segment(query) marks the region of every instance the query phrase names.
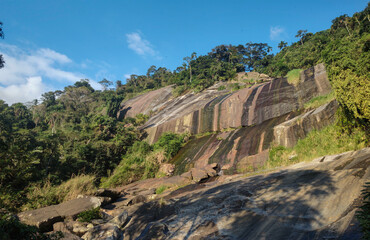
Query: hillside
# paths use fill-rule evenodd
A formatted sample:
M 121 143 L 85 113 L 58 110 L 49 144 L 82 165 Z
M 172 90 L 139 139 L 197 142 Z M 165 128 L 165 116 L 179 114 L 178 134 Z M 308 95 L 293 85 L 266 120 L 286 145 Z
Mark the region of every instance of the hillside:
M 105 90 L 94 90 L 86 78 L 60 91 L 43 93 L 42 102 L 35 101 L 26 105 L 19 103 L 10 106 L 0 99 L 0 208 L 5 210 L 0 222 L 0 230 L 10 223 L 20 228 L 24 227 L 8 211 L 15 213 L 23 223 L 36 226 L 43 232 L 60 230 L 72 239 L 97 239 L 96 234 L 105 234 L 113 239 L 173 239 L 293 239 L 360 238 L 360 227 L 367 219 L 357 222 L 355 215 L 364 200 L 360 192 L 369 180 L 370 100 L 369 50 L 370 42 L 369 7 L 351 17 L 344 15 L 334 19 L 331 29 L 313 34 L 302 31 L 299 41 L 290 46 L 284 45 L 276 55 L 271 54 L 269 45 L 261 43 L 248 43 L 244 46 L 220 45 L 204 56 L 193 55 L 187 58 L 187 64 L 174 71 L 152 66 L 146 75 L 132 75 L 124 85 L 118 80 L 115 88 L 110 89 L 112 82 L 105 79 L 101 83 Z M 79 222 L 85 213 L 88 220 Z

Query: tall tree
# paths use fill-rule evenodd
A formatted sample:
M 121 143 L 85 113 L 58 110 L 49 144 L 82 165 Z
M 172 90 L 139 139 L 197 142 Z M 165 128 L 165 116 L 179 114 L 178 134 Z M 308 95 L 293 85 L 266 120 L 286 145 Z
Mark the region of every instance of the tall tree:
M 297 34 L 295 36 L 296 38 L 300 38 L 301 45 L 303 45 L 303 40 L 307 33 L 307 30 L 298 30 Z
M 284 41 L 282 41 L 278 44 L 278 48 L 281 50 L 286 47 L 287 47 L 287 45 L 288 43 Z
M 190 72 L 190 84 L 192 81 L 192 69 L 191 62 L 197 57 L 195 52 L 193 52 L 190 57 L 186 57 L 182 60 L 186 61 L 187 65 L 188 64 Z

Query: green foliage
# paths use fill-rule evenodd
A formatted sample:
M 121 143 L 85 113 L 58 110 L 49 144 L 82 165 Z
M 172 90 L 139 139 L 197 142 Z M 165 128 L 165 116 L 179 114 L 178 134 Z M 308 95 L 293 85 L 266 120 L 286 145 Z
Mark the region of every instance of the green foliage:
M 96 219 L 101 219 L 100 207 L 96 207 L 98 208 L 95 208 L 88 210 L 82 212 L 77 215 L 77 220 L 81 222 L 91 222 L 91 220 Z
M 322 62 L 326 65 L 329 78 L 333 87 L 336 97 L 342 109 L 343 118 L 347 118 L 347 122 L 353 122 L 353 124 L 347 126 L 343 126 L 347 131 L 351 128 L 362 127 L 365 131 L 370 132 L 370 73 L 370 23 L 369 19 L 370 9 L 370 3 L 362 12 L 356 13 L 351 17 L 344 15 L 338 17 L 333 20 L 331 28 L 314 34 L 309 33 L 305 30 L 299 30 L 296 36 L 300 40 L 290 46 L 285 47 L 277 54 L 273 58 L 269 57 L 264 60 L 269 63 L 265 66 L 257 67 L 257 71 L 265 73 L 271 76 L 285 76 L 290 70 L 297 69 L 305 69 Z
M 363 235 L 363 239 L 370 239 L 370 182 L 366 182 L 368 183 L 365 183 L 364 188 L 362 191 L 362 205 L 359 210 L 356 214 L 356 216 L 360 223 L 362 229 Z
M 23 239 L 32 240 L 55 240 L 60 239 L 64 236 L 61 232 L 55 233 L 57 234 L 48 235 L 41 233 L 36 227 L 27 225 L 20 222 L 16 217 L 5 211 L 1 209 L 0 216 L 0 239 L 5 240 L 25 240 Z
M 140 179 L 152 178 L 155 177 L 161 163 L 168 161 L 180 150 L 184 141 L 185 135 L 180 135 L 173 133 L 164 133 L 158 140 L 156 143 L 151 146 L 146 141 L 136 141 L 123 158 L 120 163 L 115 169 L 112 175 L 106 178 L 101 178 L 101 187 L 111 187 L 123 184 L 127 184 Z
M 307 161 L 321 156 L 341 153 L 346 151 L 357 150 L 367 146 L 368 143 L 365 136 L 365 132 L 359 129 L 352 133 L 342 133 L 337 125 L 333 124 L 319 130 L 315 130 L 311 132 L 303 139 L 299 140 L 293 148 L 286 148 L 282 146 L 278 146 L 272 147 L 269 153 L 269 159 L 265 167 L 267 168 L 283 166 L 298 162 L 299 161 Z
M 222 85 L 218 87 L 218 91 L 221 91 L 226 89 L 227 88 L 223 85 Z
M 300 82 L 300 74 L 302 71 L 302 69 L 294 69 L 290 71 L 289 71 L 286 76 L 287 78 L 288 83 L 291 84 L 295 85 L 296 87 Z
M 155 193 L 158 195 L 162 193 L 167 189 L 168 189 L 168 186 L 164 185 L 162 185 L 156 189 Z
M 164 150 L 168 158 L 170 158 L 174 156 L 180 149 L 181 148 L 183 143 L 184 143 L 184 139 L 185 135 L 179 135 L 175 133 L 168 132 L 163 134 L 153 146 L 154 151 L 155 150 Z
M 335 96 L 333 91 L 331 91 L 331 92 L 325 95 L 314 97 L 304 104 L 304 108 L 307 109 L 313 109 L 323 105 L 330 102 L 335 99 Z

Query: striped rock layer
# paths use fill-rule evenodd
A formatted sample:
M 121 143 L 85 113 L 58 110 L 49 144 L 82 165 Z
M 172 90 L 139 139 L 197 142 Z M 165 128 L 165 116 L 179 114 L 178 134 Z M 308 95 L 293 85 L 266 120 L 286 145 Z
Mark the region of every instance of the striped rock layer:
M 195 134 L 218 131 L 230 128 L 235 128 L 256 125 L 268 120 L 279 117 L 302 108 L 305 102 L 316 96 L 327 94 L 331 91 L 325 68 L 322 63 L 312 68 L 306 70 L 301 73 L 299 85 L 289 84 L 286 78 L 275 79 L 271 81 L 240 90 L 232 93 L 227 93 L 214 90 L 209 90 L 197 95 L 190 94 L 171 100 L 163 105 L 163 109 L 159 111 L 153 116 L 149 120 L 144 127 L 148 134 L 149 143 L 155 142 L 164 132 L 172 131 L 170 132 L 183 133 L 187 132 Z

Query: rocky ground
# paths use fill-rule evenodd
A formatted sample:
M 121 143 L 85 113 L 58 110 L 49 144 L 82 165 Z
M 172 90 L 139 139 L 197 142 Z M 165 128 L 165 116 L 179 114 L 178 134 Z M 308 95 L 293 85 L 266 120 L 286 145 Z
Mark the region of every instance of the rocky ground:
M 250 177 L 241 175 L 219 176 L 219 169 L 216 164 L 200 169 L 192 169 L 182 176 L 167 177 L 159 179 L 151 179 L 135 183 L 113 190 L 99 190 L 95 196 L 85 197 L 58 205 L 19 214 L 20 219 L 27 223 L 39 226 L 45 231 L 61 231 L 65 233 L 65 239 L 232 239 L 359 239 L 361 234 L 354 216 L 360 200 L 360 192 L 365 181 L 370 179 L 370 147 L 359 151 L 343 153 L 338 155 L 321 157 L 310 162 L 301 163 L 288 167 Z M 90 223 L 83 223 L 75 221 L 77 213 L 85 210 L 88 205 L 95 207 L 101 204 L 102 219 L 94 220 Z M 155 194 L 156 190 L 165 183 L 171 188 L 160 194 Z

